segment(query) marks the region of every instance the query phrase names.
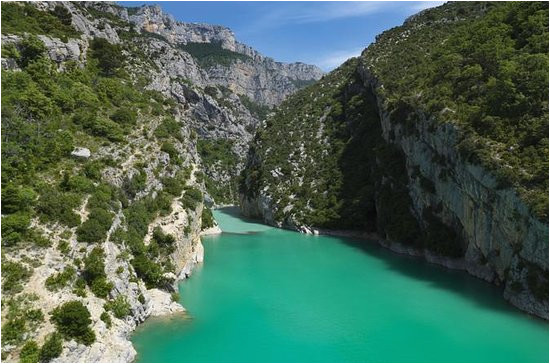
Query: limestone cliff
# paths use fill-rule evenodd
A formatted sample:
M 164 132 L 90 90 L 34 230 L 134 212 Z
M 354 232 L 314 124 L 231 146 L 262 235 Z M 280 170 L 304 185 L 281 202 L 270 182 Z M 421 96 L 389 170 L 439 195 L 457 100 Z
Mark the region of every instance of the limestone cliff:
M 244 95 L 261 104 L 271 106 L 277 105 L 287 96 L 299 89 L 300 85 L 317 80 L 322 76 L 323 72 L 315 66 L 299 63 L 285 64 L 264 56 L 252 48 L 237 41 L 234 34 L 228 27 L 206 24 L 177 22 L 171 15 L 164 13 L 159 6 L 144 6 L 139 8 L 131 8 L 128 19 L 140 29 L 163 36 L 170 44 L 205 43 L 219 43 L 222 48 L 245 55 L 244 59 L 226 66 L 218 65 L 205 69 L 208 77 L 207 83 L 224 86 L 239 94 Z

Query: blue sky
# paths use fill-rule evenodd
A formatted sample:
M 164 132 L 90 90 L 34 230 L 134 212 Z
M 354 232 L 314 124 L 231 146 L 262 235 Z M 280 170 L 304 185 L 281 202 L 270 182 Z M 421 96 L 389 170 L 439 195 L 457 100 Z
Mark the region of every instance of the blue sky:
M 299 61 L 316 65 L 327 71 L 333 69 L 347 59 L 358 54 L 373 41 L 376 35 L 387 29 L 401 24 L 409 16 L 425 8 L 441 5 L 443 1 L 408 1 L 390 2 L 368 1 L 346 2 L 342 1 L 332 2 L 241 2 L 196 1 L 135 2 L 124 1 L 119 3 L 125 6 L 138 6 L 142 4 L 159 4 L 166 12 L 170 13 L 178 20 L 188 22 L 200 22 L 227 26 L 234 31 L 238 40 L 255 48 L 263 54 L 284 62 L 294 62 Z

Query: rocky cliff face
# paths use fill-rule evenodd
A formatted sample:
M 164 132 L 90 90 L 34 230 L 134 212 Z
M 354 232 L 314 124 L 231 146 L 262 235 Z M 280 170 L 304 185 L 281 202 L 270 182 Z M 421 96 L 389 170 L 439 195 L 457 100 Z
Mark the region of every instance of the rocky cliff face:
M 446 114 L 455 112 L 447 108 L 437 113 L 425 111 L 417 95 L 408 106 L 404 96 L 390 92 L 388 76 L 384 67 L 393 62 L 392 49 L 386 45 L 403 43 L 406 50 L 410 38 L 420 47 L 420 29 L 434 27 L 430 34 L 444 34 L 439 26 L 463 21 L 470 10 L 472 19 L 483 16 L 485 9 L 461 9 L 455 14 L 454 4 L 409 19 L 406 25 L 378 38 L 378 43 L 367 49 L 359 59 L 351 60 L 313 86 L 301 91 L 283 103 L 272 118 L 260 129 L 251 147 L 241 189 L 241 211 L 248 216 L 260 217 L 267 223 L 309 233 L 342 233 L 355 235 L 376 234 L 382 245 L 401 253 L 424 257 L 431 262 L 462 270 L 502 287 L 505 299 L 527 312 L 548 320 L 548 226 L 521 197 L 517 189 L 506 185 L 494 175 L 499 172 L 471 159 L 464 151 L 465 130 L 455 122 L 447 121 Z
M 219 43 L 222 48 L 242 54 L 248 57 L 244 62 L 236 62 L 226 66 L 216 66 L 205 69 L 209 79 L 209 83 L 227 87 L 238 94 L 247 96 L 251 99 L 261 104 L 271 106 L 277 105 L 287 96 L 299 89 L 300 85 L 317 80 L 322 76 L 323 72 L 317 67 L 300 63 L 285 64 L 264 56 L 252 48 L 237 41 L 233 32 L 227 27 L 205 24 L 177 22 L 170 14 L 165 14 L 159 6 L 144 6 L 131 9 L 128 19 L 140 29 L 163 36 L 170 44 L 205 43 Z

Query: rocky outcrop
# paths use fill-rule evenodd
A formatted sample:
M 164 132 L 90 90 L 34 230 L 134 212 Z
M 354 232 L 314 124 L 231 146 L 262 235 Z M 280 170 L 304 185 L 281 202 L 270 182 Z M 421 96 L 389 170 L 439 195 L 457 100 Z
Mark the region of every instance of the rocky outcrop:
M 238 94 L 244 95 L 261 104 L 272 106 L 276 105 L 305 84 L 319 79 L 324 74 L 318 67 L 301 63 L 285 64 L 264 56 L 252 48 L 237 41 L 233 32 L 228 28 L 221 26 L 206 24 L 178 22 L 170 15 L 163 12 L 160 6 L 144 6 L 133 10 L 128 18 L 137 28 L 147 32 L 159 34 L 171 44 L 204 43 L 219 43 L 222 48 L 248 56 L 250 60 L 246 61 L 238 60 L 228 66 L 220 65 L 205 69 L 207 76 L 203 81 L 207 84 L 221 85 L 227 87 Z

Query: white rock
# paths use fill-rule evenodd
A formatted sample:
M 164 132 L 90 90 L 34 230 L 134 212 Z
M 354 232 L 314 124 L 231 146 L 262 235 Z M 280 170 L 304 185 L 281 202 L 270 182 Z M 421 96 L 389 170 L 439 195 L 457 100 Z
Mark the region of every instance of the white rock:
M 90 157 L 91 155 L 91 153 L 89 149 L 88 148 L 76 147 L 71 153 L 72 156 L 80 158 L 84 158 L 86 159 Z

